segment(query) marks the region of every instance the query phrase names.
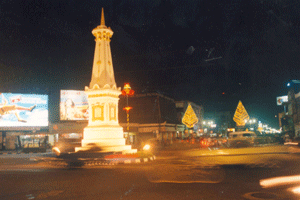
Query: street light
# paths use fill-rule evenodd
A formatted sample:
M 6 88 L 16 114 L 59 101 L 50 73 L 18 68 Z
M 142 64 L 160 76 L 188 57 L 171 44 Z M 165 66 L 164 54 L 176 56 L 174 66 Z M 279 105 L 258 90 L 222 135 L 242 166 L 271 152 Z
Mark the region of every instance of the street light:
M 205 134 L 206 133 L 214 128 L 216 128 L 216 125 L 214 123 L 216 122 L 212 121 L 204 121 L 202 122 L 203 126 L 203 130 Z

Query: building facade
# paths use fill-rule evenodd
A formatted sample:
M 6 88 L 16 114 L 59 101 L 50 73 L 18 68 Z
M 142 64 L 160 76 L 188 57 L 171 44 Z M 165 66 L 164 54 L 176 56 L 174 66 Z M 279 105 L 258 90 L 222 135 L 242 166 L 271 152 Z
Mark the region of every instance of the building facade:
M 127 106 L 127 97 L 121 97 L 119 107 L 120 110 L 119 114 L 119 118 L 121 125 L 123 125 L 126 136 L 130 138 L 129 140 L 139 143 L 148 139 L 152 138 L 156 138 L 163 142 L 168 142 L 172 143 L 173 140 L 181 135 L 184 131 L 184 126 L 179 119 L 177 113 L 176 104 L 175 100 L 163 95 L 156 93 L 148 93 L 146 94 L 139 94 L 128 97 L 128 106 L 132 107 L 129 113 L 129 128 L 127 121 L 127 115 L 125 111 L 121 111 L 123 108 Z
M 291 88 L 288 92 L 288 101 L 283 103 L 284 108 L 285 112 L 279 113 L 279 124 L 282 129 L 283 134 L 288 134 L 292 137 L 299 137 L 300 135 L 300 92 L 295 94 L 295 92 L 294 88 Z

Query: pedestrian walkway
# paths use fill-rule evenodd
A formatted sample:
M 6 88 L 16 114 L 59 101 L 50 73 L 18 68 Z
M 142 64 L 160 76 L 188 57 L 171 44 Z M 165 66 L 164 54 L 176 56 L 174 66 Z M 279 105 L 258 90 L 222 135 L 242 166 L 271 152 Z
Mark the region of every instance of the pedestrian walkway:
M 41 152 L 32 152 L 26 153 L 20 150 L 21 151 L 11 150 L 1 150 L 0 152 L 0 156 L 3 155 L 8 155 L 23 154 L 44 154 Z M 43 153 L 46 154 L 52 153 L 52 150 L 51 149 L 47 149 L 46 152 Z
M 1 162 L 2 164 L 4 161 L 4 159 L 14 159 L 12 160 L 19 159 L 36 159 L 40 157 L 53 157 L 56 155 L 50 151 L 48 151 L 44 153 L 25 153 L 13 151 L 7 151 L 5 152 L 1 152 L 0 156 Z

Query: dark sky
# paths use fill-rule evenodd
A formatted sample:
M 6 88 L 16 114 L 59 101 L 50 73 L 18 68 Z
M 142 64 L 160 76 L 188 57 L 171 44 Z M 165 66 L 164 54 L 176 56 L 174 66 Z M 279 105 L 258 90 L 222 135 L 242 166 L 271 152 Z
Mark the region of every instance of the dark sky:
M 278 126 L 278 121 L 275 115 L 284 109 L 276 105 L 276 97 L 287 94 L 286 83 L 290 80 L 300 78 L 299 66 L 300 62 L 300 0 L 253 0 L 249 1 L 229 0 L 138 0 L 134 1 L 122 0 L 88 0 L 84 1 L 76 0 L 25 0 L 1 0 L 0 5 L 0 78 L 1 92 L 46 93 L 50 95 L 50 109 L 58 112 L 59 89 L 74 89 L 83 90 L 90 82 L 95 42 L 91 31 L 100 24 L 101 8 L 104 6 L 106 25 L 111 27 L 114 32 L 111 43 L 115 75 L 118 87 L 122 87 L 125 82 L 129 82 L 137 93 L 157 91 L 177 100 L 188 100 L 204 106 L 205 112 L 226 111 L 234 111 L 240 99 L 250 115 L 272 126 Z M 50 121 L 58 118 L 52 114 Z

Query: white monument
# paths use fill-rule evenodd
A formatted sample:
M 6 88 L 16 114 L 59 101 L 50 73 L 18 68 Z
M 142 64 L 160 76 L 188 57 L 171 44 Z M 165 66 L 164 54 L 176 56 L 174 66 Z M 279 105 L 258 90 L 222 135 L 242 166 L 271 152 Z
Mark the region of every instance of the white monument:
M 119 96 L 121 93 L 121 87 L 117 88 L 115 80 L 112 59 L 110 45 L 110 39 L 113 34 L 112 28 L 105 26 L 104 12 L 102 7 L 101 24 L 94 29 L 93 29 L 92 33 L 95 37 L 95 42 L 96 42 L 91 80 L 90 85 L 85 87 L 85 92 L 88 96 L 89 112 L 89 117 L 88 126 L 84 128 L 82 147 L 76 148 L 76 151 L 87 150 L 93 147 L 100 147 L 102 152 L 111 152 L 134 153 L 138 151 L 135 149 L 131 149 L 131 145 L 125 145 L 125 139 L 123 133 L 123 128 L 119 125 L 118 116 L 118 110 Z

